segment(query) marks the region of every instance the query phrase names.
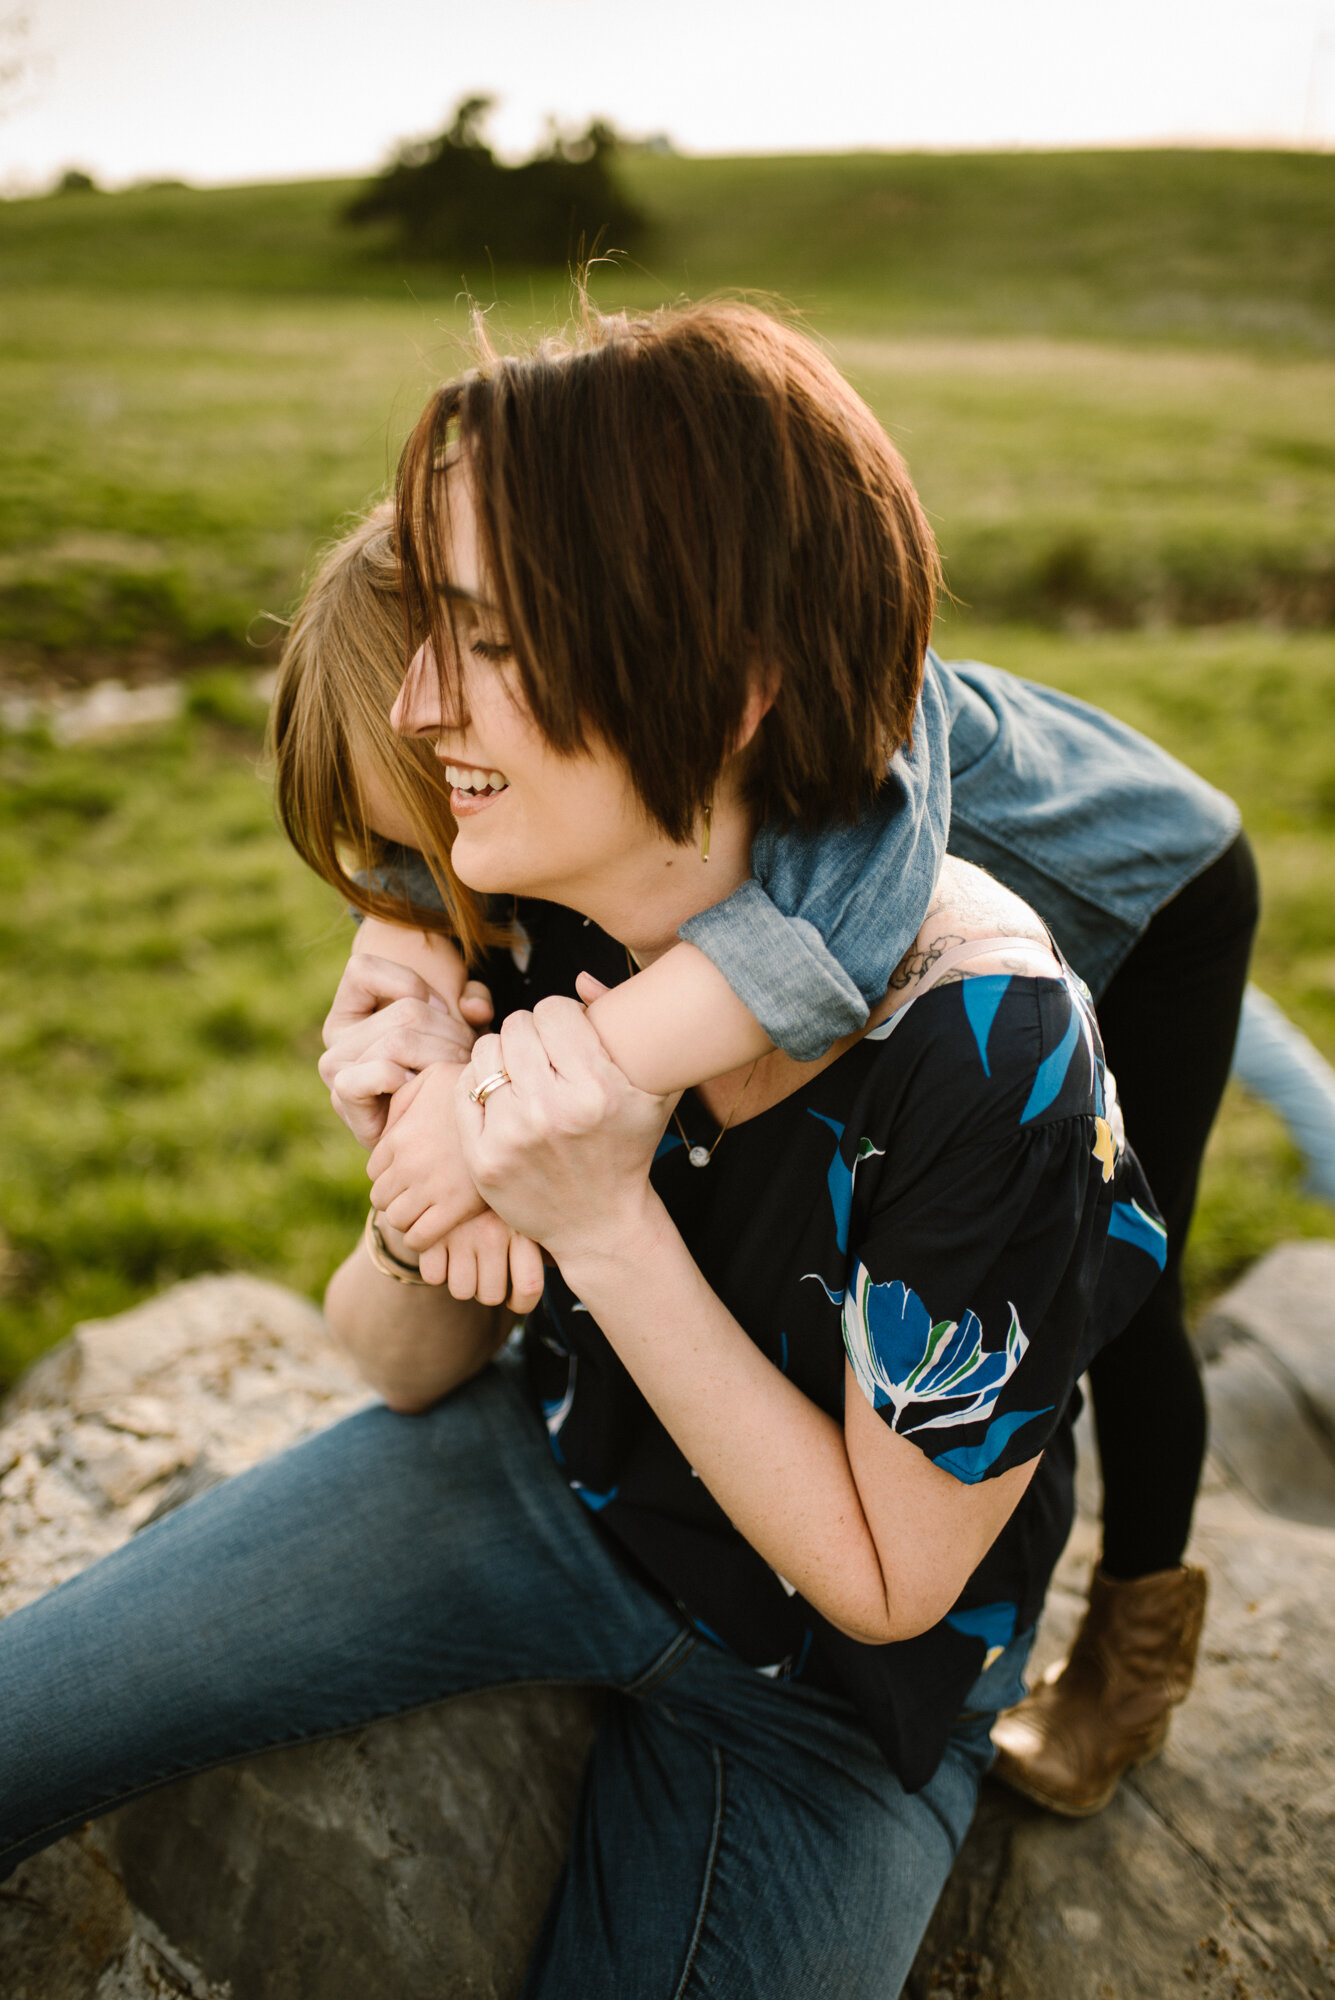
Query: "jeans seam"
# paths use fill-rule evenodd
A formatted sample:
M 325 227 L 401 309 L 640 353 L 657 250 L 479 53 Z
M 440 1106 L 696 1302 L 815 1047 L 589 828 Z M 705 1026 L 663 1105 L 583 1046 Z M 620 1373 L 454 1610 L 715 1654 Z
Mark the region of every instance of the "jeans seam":
M 694 1651 L 697 1643 L 695 1635 L 687 1629 L 677 1633 L 664 1651 L 639 1675 L 624 1686 L 623 1691 L 626 1695 L 643 1696 L 652 1691 L 679 1669 Z
M 681 1976 L 672 2000 L 684 2000 L 698 1953 L 716 1869 L 726 1800 L 725 1791 L 725 1767 L 721 1749 L 715 1744 L 712 1749 L 715 1776 L 715 1803 L 713 1821 L 696 1919 Z

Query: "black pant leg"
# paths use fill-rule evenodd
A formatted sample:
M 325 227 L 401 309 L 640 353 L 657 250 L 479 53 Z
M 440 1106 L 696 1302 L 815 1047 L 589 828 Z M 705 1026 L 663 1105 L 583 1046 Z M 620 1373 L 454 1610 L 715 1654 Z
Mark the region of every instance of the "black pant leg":
M 1090 1371 L 1104 1491 L 1103 1564 L 1112 1576 L 1129 1579 L 1174 1566 L 1186 1547 L 1206 1441 L 1206 1410 L 1199 1370 L 1182 1315 L 1181 1263 L 1196 1197 L 1201 1160 L 1230 1069 L 1259 903 L 1255 864 L 1245 834 L 1158 913 L 1097 1003 L 1108 1062 L 1115 1076 L 1129 1140 L 1141 1159 L 1168 1229 L 1166 1270 L 1126 1331 L 1101 1354 Z

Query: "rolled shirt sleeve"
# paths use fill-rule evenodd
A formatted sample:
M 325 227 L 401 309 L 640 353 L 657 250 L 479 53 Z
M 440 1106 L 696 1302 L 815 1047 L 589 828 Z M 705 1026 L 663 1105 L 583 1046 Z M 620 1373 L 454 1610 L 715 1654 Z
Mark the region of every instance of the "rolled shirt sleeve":
M 809 837 L 792 828 L 761 827 L 752 846 L 753 876 L 730 897 L 689 920 L 678 934 L 705 952 L 777 1046 L 798 1061 L 815 1060 L 842 1036 L 862 1028 L 926 917 L 946 848 L 950 823 L 948 711 L 936 682 L 928 679 L 918 702 L 911 746 L 896 752 L 874 801 L 855 822 Z

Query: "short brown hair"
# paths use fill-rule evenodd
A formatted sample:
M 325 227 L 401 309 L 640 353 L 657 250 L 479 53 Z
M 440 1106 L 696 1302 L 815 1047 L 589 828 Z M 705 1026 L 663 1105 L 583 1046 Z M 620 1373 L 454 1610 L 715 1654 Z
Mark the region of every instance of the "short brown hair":
M 888 755 L 909 740 L 940 575 L 935 544 L 902 460 L 874 415 L 811 339 L 754 306 L 724 302 L 663 311 L 641 319 L 585 314 L 573 333 L 515 357 L 482 350 L 480 365 L 435 394 L 405 446 L 398 473 L 398 531 L 410 619 L 431 633 L 452 708 L 460 707 L 446 576 L 447 463 L 462 461 L 474 484 L 489 589 L 507 628 L 524 694 L 537 724 L 557 750 L 577 751 L 591 731 L 622 756 L 647 812 L 674 840 L 688 839 L 737 737 L 755 671 L 773 679 L 774 699 L 745 765 L 751 802 L 760 817 L 812 826 L 854 814 L 884 776 Z
M 326 553 L 316 569 L 287 633 L 270 718 L 269 741 L 280 821 L 299 856 L 357 909 L 393 923 L 452 936 L 469 962 L 509 933 L 489 920 L 484 905 L 454 875 L 449 856 L 455 829 L 441 768 L 428 745 L 398 737 L 388 720 L 404 671 L 405 637 L 402 590 L 391 504 L 384 502 Z M 423 907 L 392 888 L 392 871 L 382 871 L 389 845 L 368 823 L 362 782 L 372 776 L 417 830 L 417 840 L 441 897 L 443 908 Z

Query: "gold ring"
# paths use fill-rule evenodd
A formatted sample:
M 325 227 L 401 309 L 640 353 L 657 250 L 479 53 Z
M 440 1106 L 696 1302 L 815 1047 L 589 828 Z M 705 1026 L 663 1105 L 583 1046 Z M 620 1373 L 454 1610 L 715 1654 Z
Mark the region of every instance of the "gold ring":
M 502 1087 L 511 1083 L 512 1079 L 506 1070 L 501 1069 L 487 1077 L 469 1092 L 470 1100 L 480 1107 L 484 1107 L 489 1097 Z

